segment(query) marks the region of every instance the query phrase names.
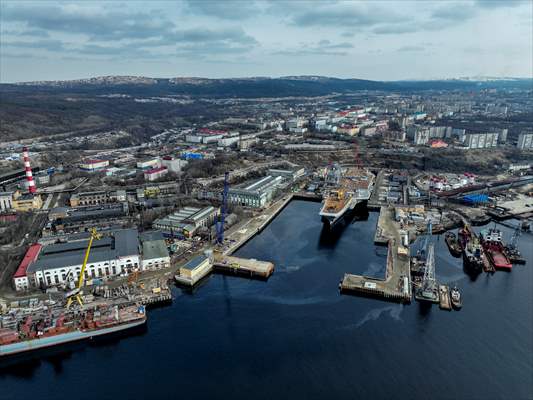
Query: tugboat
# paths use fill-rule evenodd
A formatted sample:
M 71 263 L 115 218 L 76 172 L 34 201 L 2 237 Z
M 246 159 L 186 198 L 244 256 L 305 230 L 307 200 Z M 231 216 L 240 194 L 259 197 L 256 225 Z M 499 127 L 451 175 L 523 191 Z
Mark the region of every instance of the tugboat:
M 456 257 L 456 258 L 460 257 L 463 250 L 455 234 L 451 232 L 446 232 L 445 237 L 445 241 L 450 252 L 452 256 Z
M 451 290 L 450 292 L 452 305 L 456 310 L 460 309 L 462 306 L 461 295 L 456 285 Z
M 491 263 L 495 268 L 508 270 L 512 270 L 512 264 L 510 260 L 506 254 L 505 248 L 502 239 L 502 235 L 501 231 L 496 228 L 491 228 L 481 232 L 481 241 L 484 249 Z

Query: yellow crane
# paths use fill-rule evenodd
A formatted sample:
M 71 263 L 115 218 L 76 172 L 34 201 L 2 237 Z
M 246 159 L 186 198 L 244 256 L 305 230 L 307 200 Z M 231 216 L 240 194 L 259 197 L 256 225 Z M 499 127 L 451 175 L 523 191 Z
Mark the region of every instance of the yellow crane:
M 92 244 L 95 239 L 97 240 L 101 239 L 102 235 L 100 235 L 94 227 L 89 230 L 90 236 L 84 259 L 78 280 L 77 287 L 71 291 L 66 294 L 67 302 L 66 308 L 69 309 L 74 300 L 78 302 L 81 307 L 83 304 L 81 297 L 81 289 L 83 285 L 85 275 L 85 271 L 89 256 Z

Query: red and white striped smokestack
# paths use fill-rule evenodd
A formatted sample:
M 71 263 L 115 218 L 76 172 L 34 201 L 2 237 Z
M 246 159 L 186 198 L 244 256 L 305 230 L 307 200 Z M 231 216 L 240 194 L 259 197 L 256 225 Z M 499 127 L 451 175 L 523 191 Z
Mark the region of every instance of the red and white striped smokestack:
M 36 193 L 36 188 L 35 183 L 33 179 L 32 172 L 30 164 L 30 160 L 28 150 L 28 148 L 24 146 L 23 151 L 24 166 L 25 168 L 26 178 L 28 186 L 29 193 L 32 194 Z

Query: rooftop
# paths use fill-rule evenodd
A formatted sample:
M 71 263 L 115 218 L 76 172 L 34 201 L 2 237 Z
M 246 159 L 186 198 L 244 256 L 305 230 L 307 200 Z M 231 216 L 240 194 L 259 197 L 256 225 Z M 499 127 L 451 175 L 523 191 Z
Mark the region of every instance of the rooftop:
M 198 267 L 199 266 L 208 259 L 205 255 L 199 255 L 187 262 L 183 267 L 184 268 L 192 270 Z
M 100 262 L 139 254 L 138 243 L 138 233 L 136 229 L 125 229 L 113 231 L 110 235 L 93 242 L 89 258 L 88 263 Z M 29 272 L 59 268 L 82 264 L 85 252 L 88 244 L 88 240 L 79 240 L 79 241 L 55 244 L 43 246 L 38 258 L 27 270 Z
M 145 172 L 145 174 L 153 174 L 158 173 L 162 171 L 167 170 L 167 167 L 159 167 L 157 168 L 151 169 Z
M 26 272 L 30 264 L 35 261 L 42 247 L 40 244 L 34 244 L 30 246 L 15 273 L 14 278 L 26 276 Z
M 145 260 L 159 258 L 169 257 L 169 253 L 164 239 L 162 233 L 158 231 L 153 232 L 146 232 L 141 234 L 142 248 L 143 259 Z

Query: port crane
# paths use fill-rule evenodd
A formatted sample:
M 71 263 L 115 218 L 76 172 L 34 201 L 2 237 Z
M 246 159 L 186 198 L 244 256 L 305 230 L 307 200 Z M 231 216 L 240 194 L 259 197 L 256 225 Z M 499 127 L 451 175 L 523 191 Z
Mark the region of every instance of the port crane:
M 422 247 L 421 251 L 427 258 L 429 243 L 430 245 L 430 241 L 432 234 L 432 223 L 431 219 L 429 219 L 427 227 L 427 233 L 425 237 L 424 245 Z
M 102 235 L 98 233 L 94 227 L 89 230 L 90 237 L 81 269 L 76 288 L 68 292 L 65 297 L 67 298 L 67 304 L 66 306 L 68 310 L 72 303 L 75 301 L 77 301 L 81 307 L 83 304 L 81 296 L 81 289 L 84 283 L 85 271 L 93 241 L 101 239 Z
M 223 245 L 224 237 L 224 226 L 227 209 L 227 199 L 229 188 L 229 172 L 226 171 L 224 175 L 224 185 L 222 195 L 222 200 L 221 213 L 216 227 L 217 239 L 217 244 L 221 246 Z
M 431 298 L 434 294 L 436 290 L 435 270 L 434 251 L 434 244 L 430 243 L 427 249 L 427 255 L 425 263 L 425 267 L 423 279 L 421 287 L 421 292 L 423 297 Z
M 521 234 L 520 226 L 518 224 L 516 228 L 514 231 L 509 244 L 509 248 L 514 250 L 518 248 L 518 240 Z

